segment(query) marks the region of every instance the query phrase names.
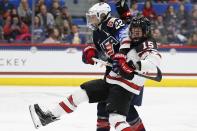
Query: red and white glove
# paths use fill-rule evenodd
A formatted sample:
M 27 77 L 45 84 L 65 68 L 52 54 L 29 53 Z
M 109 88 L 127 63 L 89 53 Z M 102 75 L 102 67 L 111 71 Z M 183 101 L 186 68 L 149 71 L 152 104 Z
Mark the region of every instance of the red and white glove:
M 117 73 L 117 68 L 119 73 L 119 74 L 124 77 L 126 78 L 130 78 L 131 73 L 133 75 L 134 70 L 136 69 L 134 65 L 132 64 L 128 64 L 126 61 L 126 57 L 125 55 L 121 53 L 118 53 L 114 55 L 113 58 L 113 65 L 112 63 L 113 67 L 113 71 L 114 69 Z
M 83 51 L 82 57 L 82 61 L 86 64 L 90 64 L 94 65 L 94 61 L 92 59 L 93 57 L 97 58 L 97 53 L 96 48 L 92 46 L 90 46 L 86 47 Z

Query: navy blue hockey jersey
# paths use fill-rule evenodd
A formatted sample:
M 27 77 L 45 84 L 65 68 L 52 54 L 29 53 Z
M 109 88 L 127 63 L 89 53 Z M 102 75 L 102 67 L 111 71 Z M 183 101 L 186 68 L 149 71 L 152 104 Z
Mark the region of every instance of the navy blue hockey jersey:
M 100 56 L 101 54 L 102 58 L 104 57 L 110 59 L 114 54 L 120 51 L 120 49 L 127 48 L 131 47 L 127 45 L 130 45 L 130 40 L 128 34 L 128 25 L 125 25 L 123 21 L 120 19 L 112 17 L 109 17 L 106 21 L 102 22 L 98 29 L 95 31 L 93 31 L 93 41 L 96 47 L 99 54 Z

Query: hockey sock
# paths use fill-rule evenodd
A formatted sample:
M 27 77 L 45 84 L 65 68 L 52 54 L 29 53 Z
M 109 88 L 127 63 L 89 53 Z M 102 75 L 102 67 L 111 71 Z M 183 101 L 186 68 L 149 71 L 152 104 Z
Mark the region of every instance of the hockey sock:
M 51 111 L 54 116 L 59 117 L 66 113 L 71 113 L 76 109 L 77 105 L 79 105 L 81 103 L 89 100 L 87 95 L 85 91 L 86 90 L 80 89 L 78 90 L 73 93 L 68 97 L 64 100 L 62 101 Z
M 108 119 L 109 118 L 105 118 L 101 119 L 103 118 L 98 118 L 97 121 L 97 130 L 95 131 L 110 131 L 110 125 Z
M 109 121 L 112 126 L 114 126 L 116 131 L 132 131 L 130 126 L 126 121 L 126 116 L 120 115 L 121 114 L 111 113 L 109 116 Z
M 131 125 L 131 129 L 137 131 L 146 131 L 142 121 L 139 117 L 137 119 L 131 122 L 128 123 Z

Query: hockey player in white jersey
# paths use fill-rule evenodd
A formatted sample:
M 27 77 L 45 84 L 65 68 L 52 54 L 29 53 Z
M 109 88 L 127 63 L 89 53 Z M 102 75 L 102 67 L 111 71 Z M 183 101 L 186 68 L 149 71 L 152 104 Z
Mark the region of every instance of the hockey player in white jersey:
M 143 77 L 137 75 L 133 72 L 138 71 L 145 73 L 149 72 L 152 70 L 157 70 L 160 64 L 161 58 L 161 56 L 157 49 L 157 44 L 155 40 L 151 37 L 150 30 L 150 21 L 145 17 L 140 16 L 138 17 L 133 17 L 130 24 L 129 31 L 131 42 L 129 46 L 130 46 L 130 50 L 125 56 L 125 53 L 118 53 L 114 55 L 113 62 L 113 70 L 107 77 L 106 81 L 111 84 L 116 84 L 120 85 L 127 90 L 135 94 L 139 94 L 142 86 L 144 86 L 145 80 L 147 80 Z

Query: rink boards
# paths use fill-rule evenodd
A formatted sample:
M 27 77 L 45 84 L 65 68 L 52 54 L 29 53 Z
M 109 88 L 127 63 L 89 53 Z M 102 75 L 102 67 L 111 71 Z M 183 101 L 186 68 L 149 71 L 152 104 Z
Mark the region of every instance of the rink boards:
M 16 51 L 10 50 L 1 50 L 0 55 L 0 85 L 26 85 L 30 86 L 34 85 L 39 86 L 78 86 L 82 83 L 94 79 L 102 78 L 105 68 L 100 65 L 93 66 L 84 64 L 81 59 L 82 52 L 74 48 L 71 48 L 63 50 L 38 50 L 32 47 L 30 50 L 20 50 Z M 186 52 L 177 52 L 173 50 L 169 52 L 161 52 L 162 58 L 161 69 L 163 73 L 163 78 L 162 82 L 155 82 L 148 79 L 145 85 L 147 86 L 162 87 L 197 87 L 197 61 L 194 61 L 197 57 L 196 51 Z
M 91 78 L 86 76 L 76 77 L 59 77 L 57 76 L 56 78 L 54 77 L 49 78 L 48 76 L 41 77 L 39 76 L 32 76 L 31 78 L 27 78 L 27 76 L 22 77 L 20 76 L 15 76 L 15 78 L 11 76 L 8 78 L 0 78 L 0 85 L 9 85 L 28 86 L 77 86 L 77 87 L 84 82 L 91 80 L 96 79 L 102 78 L 102 76 L 92 77 Z M 152 87 L 197 87 L 197 78 L 165 78 L 160 82 L 156 82 L 151 80 L 147 80 L 145 84 L 145 86 Z

